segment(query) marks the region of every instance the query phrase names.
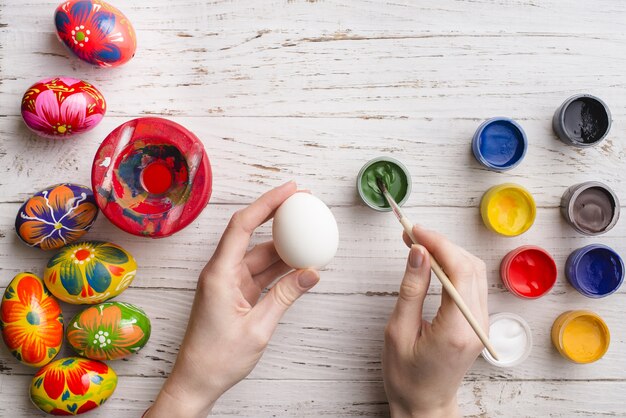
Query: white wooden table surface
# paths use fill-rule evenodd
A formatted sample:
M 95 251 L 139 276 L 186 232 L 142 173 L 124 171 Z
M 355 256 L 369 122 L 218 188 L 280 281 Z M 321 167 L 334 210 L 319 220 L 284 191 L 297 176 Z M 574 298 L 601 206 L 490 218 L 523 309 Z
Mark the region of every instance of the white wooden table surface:
M 21 245 L 12 227 L 18 207 L 30 194 L 54 183 L 69 181 L 88 184 L 93 153 L 109 131 L 135 116 L 160 115 L 185 125 L 203 140 L 214 168 L 214 193 L 210 205 L 190 227 L 169 239 L 147 240 L 124 234 L 101 216 L 87 238 L 111 240 L 127 248 L 138 259 L 139 273 L 132 286 L 117 299 L 143 306 L 153 321 L 153 335 L 146 348 L 130 360 L 111 364 L 121 377 L 115 395 L 91 417 L 137 417 L 151 403 L 171 368 L 184 331 L 198 273 L 213 250 L 231 213 L 271 187 L 293 178 L 329 203 L 338 221 L 341 239 L 338 255 L 322 276 L 321 283 L 286 315 L 255 372 L 221 399 L 213 412 L 219 416 L 262 417 L 311 417 L 388 416 L 380 363 L 384 324 L 393 306 L 407 255 L 395 218 L 366 209 L 356 197 L 355 176 L 366 159 L 389 154 L 403 161 L 412 172 L 414 191 L 405 208 L 414 220 L 439 230 L 484 259 L 488 265 L 490 312 L 509 311 L 525 316 L 533 329 L 535 341 L 531 357 L 520 367 L 498 370 L 479 358 L 467 376 L 458 398 L 467 416 L 626 416 L 626 286 L 604 300 L 585 299 L 567 284 L 562 272 L 566 256 L 574 249 L 591 242 L 606 243 L 626 255 L 626 220 L 606 235 L 592 239 L 577 235 L 561 218 L 557 207 L 564 188 L 582 180 L 604 180 L 626 203 L 626 26 L 626 5 L 623 1 L 493 0 L 384 1 L 380 0 L 239 1 L 165 0 L 114 2 L 133 22 L 138 34 L 138 55 L 125 66 L 115 69 L 92 68 L 72 57 L 56 39 L 52 19 L 56 1 L 2 0 L 0 4 L 0 287 L 4 287 L 19 270 L 42 271 L 49 254 Z M 90 80 L 104 93 L 110 107 L 107 116 L 92 132 L 72 141 L 49 141 L 30 134 L 19 116 L 20 95 L 38 79 L 61 74 Z M 580 92 L 592 92 L 607 101 L 615 120 L 607 141 L 597 148 L 581 150 L 565 146 L 554 137 L 550 124 L 553 111 L 567 96 Z M 550 325 L 562 311 L 578 308 L 590 308 L 604 317 L 612 332 L 611 348 L 602 360 L 592 365 L 574 365 L 561 358 L 549 343 Z M 554 290 L 536 301 L 520 301 L 504 290 L 496 270 L 507 251 L 523 244 L 539 244 L 553 253 L 561 270 Z M 539 206 L 536 225 L 521 237 L 507 239 L 488 232 L 482 225 L 477 207 L 484 190 L 503 181 L 516 181 L 531 190 Z M 505 175 L 486 171 L 470 155 L 470 138 L 480 121 L 499 114 L 517 119 L 528 133 L 529 149 L 523 164 Z M 17 364 L 4 346 L 0 350 L 0 417 L 40 417 L 28 400 L 27 388 L 34 370 Z M 438 305 L 441 289 L 433 280 L 425 311 L 431 316 Z M 270 229 L 264 228 L 255 241 L 268 239 Z M 68 319 L 78 308 L 62 305 Z

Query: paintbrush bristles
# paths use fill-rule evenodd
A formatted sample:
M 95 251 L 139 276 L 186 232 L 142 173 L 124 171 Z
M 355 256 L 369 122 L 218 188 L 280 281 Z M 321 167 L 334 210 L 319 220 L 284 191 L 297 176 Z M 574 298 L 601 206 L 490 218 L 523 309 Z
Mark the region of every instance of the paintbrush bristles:
M 381 177 L 376 177 L 376 182 L 385 199 L 390 206 L 393 212 L 400 221 L 404 216 L 399 206 L 395 200 L 391 195 L 387 189 L 386 185 Z

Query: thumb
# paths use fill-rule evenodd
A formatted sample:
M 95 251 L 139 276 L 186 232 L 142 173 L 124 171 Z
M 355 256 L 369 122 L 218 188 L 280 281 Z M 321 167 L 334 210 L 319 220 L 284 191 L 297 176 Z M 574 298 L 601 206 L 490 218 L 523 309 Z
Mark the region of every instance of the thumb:
M 420 245 L 412 245 L 408 259 L 405 273 L 400 288 L 399 294 L 394 311 L 390 320 L 390 324 L 397 332 L 397 336 L 401 339 L 406 339 L 408 343 L 413 343 L 420 330 L 422 319 L 423 306 L 430 282 L 430 262 L 429 255 L 426 249 Z
M 317 284 L 320 278 L 319 274 L 316 270 L 310 269 L 294 271 L 280 279 L 255 306 L 250 313 L 257 318 L 253 319 L 268 338 L 272 335 L 279 321 L 290 306 L 301 296 Z

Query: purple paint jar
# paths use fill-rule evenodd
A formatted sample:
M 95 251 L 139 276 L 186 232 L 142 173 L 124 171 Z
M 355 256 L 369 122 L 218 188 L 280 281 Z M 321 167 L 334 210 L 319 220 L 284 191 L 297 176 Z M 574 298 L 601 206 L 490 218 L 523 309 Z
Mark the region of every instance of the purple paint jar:
M 568 258 L 565 265 L 565 273 L 568 280 L 573 287 L 585 296 L 592 298 L 600 298 L 605 297 L 613 293 L 619 288 L 623 281 L 625 268 L 623 260 L 614 250 L 607 246 L 600 244 L 591 244 L 573 251 Z

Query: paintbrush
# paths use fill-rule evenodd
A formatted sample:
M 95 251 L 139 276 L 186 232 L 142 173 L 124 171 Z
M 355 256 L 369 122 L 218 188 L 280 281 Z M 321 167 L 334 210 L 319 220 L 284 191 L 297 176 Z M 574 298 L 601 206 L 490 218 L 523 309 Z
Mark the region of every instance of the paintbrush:
M 472 328 L 484 346 L 495 360 L 499 360 L 497 353 L 483 330 L 442 268 L 435 258 L 429 254 L 430 258 L 431 268 L 441 283 L 443 287 L 458 307 Z M 386 185 L 381 177 L 376 177 L 376 184 L 391 207 L 393 212 L 401 223 L 406 233 L 414 244 L 418 244 L 412 230 L 414 226 L 403 213 L 395 200 L 388 191 Z

